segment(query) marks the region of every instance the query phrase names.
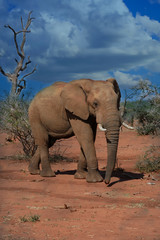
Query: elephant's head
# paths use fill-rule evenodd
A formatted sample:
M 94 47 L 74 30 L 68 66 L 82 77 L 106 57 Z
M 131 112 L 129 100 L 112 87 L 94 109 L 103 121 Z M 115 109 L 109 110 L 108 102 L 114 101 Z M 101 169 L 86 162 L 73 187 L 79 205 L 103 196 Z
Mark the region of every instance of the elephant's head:
M 98 123 L 101 129 L 105 130 L 107 143 L 108 153 L 108 160 L 105 179 L 105 182 L 108 183 L 110 182 L 111 175 L 115 165 L 116 160 L 117 150 L 119 135 L 119 129 L 121 124 L 119 111 L 120 99 L 121 95 L 120 92 L 119 87 L 115 79 L 109 79 L 106 81 L 95 81 L 87 79 L 82 79 L 80 80 L 76 80 L 71 82 L 65 86 L 63 90 L 61 95 L 63 99 L 64 103 L 66 109 L 71 112 L 78 117 L 86 121 L 90 115 L 94 115 L 96 119 L 97 125 Z

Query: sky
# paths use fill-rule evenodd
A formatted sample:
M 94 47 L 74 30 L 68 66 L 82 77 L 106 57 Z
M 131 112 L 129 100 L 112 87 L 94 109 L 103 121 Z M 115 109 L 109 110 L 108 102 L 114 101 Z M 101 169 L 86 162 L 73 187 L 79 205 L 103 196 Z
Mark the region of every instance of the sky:
M 27 33 L 27 39 L 25 49 L 26 56 L 30 56 L 32 62 L 27 71 L 31 71 L 36 64 L 37 71 L 27 79 L 27 89 L 24 91 L 30 91 L 33 95 L 41 89 L 51 84 L 56 81 L 63 81 L 67 82 L 74 79 L 87 78 L 98 80 L 105 80 L 113 76 L 118 82 L 123 95 L 123 89 L 128 89 L 136 85 L 138 81 L 147 79 L 153 84 L 159 86 L 160 76 L 160 0 L 44 0 L 29 0 L 25 1 L 19 0 L 0 0 L 0 66 L 7 72 L 12 72 L 16 65 L 15 58 L 17 57 L 13 39 L 13 33 L 7 28 L 3 28 L 7 23 L 17 31 L 21 30 L 21 23 L 20 16 L 26 22 L 29 12 L 33 11 L 31 16 L 35 18 L 30 27 L 31 33 Z M 0 72 L 0 95 L 11 89 L 11 84 Z

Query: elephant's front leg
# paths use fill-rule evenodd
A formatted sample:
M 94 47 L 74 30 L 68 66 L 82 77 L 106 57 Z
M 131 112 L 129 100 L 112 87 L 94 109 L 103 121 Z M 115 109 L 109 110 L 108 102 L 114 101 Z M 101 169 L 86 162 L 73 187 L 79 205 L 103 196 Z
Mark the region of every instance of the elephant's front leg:
M 47 146 L 40 146 L 39 149 L 40 153 L 41 163 L 42 170 L 40 171 L 40 175 L 44 177 L 52 177 L 56 176 L 54 172 L 52 171 L 49 160 L 49 150 Z
M 85 158 L 87 162 L 87 167 L 88 171 L 86 177 L 87 182 L 99 182 L 103 181 L 103 179 L 98 170 L 98 164 L 97 160 L 96 155 L 94 144 L 94 135 L 93 130 L 89 123 L 84 122 L 78 119 L 70 119 L 70 122 L 74 132 L 80 145 Z
M 87 162 L 84 154 L 82 148 L 81 149 L 81 150 L 78 163 L 77 168 L 77 170 L 74 176 L 75 179 L 82 179 L 86 178 L 87 174 Z

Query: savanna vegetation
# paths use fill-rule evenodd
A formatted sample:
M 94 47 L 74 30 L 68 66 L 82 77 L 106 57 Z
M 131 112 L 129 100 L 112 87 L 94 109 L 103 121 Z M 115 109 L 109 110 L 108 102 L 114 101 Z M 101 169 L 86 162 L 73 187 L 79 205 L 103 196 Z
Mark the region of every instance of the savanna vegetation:
M 125 100 L 122 104 L 123 114 L 123 119 L 135 127 L 139 135 L 150 135 L 148 134 L 156 135 L 160 135 L 160 90 L 157 86 L 153 86 L 149 81 L 140 81 L 135 87 L 131 89 L 130 94 L 125 93 Z M 144 154 L 138 162 L 137 160 L 136 169 L 143 173 L 154 172 L 160 171 L 160 146 L 151 146 Z

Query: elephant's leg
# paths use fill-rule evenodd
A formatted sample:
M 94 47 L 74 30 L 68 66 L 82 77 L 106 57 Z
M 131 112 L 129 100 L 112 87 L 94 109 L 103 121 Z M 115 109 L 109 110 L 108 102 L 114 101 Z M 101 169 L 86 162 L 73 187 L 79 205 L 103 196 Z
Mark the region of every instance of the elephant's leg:
M 53 143 L 48 135 L 48 133 L 45 128 L 46 127 L 43 127 L 41 123 L 37 123 L 33 125 L 32 126 L 32 133 L 35 139 L 35 141 L 38 146 L 38 150 L 35 160 L 33 157 L 33 160 L 30 165 L 31 167 L 36 168 L 38 167 L 38 163 L 41 162 L 41 168 L 40 175 L 44 177 L 50 177 L 55 176 L 55 173 L 52 171 L 49 160 L 49 151 L 48 149 Z
M 83 152 L 83 151 L 82 147 L 81 150 L 80 155 L 77 167 L 77 170 L 74 176 L 76 180 L 77 179 L 83 179 L 87 177 L 87 161 L 85 156 Z M 95 143 L 96 133 L 97 125 L 96 123 L 94 124 L 93 122 L 92 126 L 93 136 L 93 140 Z
M 77 170 L 74 176 L 75 179 L 82 179 L 86 178 L 87 174 L 87 163 L 84 153 L 83 155 L 83 151 L 81 148 L 81 150 L 78 163 L 77 168 Z
M 87 160 L 87 166 L 88 172 L 86 177 L 86 181 L 89 182 L 99 182 L 103 181 L 103 179 L 98 170 L 98 164 L 95 151 L 94 143 L 89 143 L 88 145 L 88 140 L 86 145 L 85 141 L 81 143 L 82 145 L 83 150 Z
M 52 171 L 49 160 L 49 150 L 47 146 L 46 145 L 44 146 L 40 146 L 40 152 L 41 164 L 42 170 L 40 171 L 40 175 L 44 177 L 54 177 L 56 176 L 54 172 Z
M 96 155 L 94 144 L 94 135 L 92 127 L 91 128 L 90 124 L 84 122 L 78 119 L 70 119 L 70 122 L 74 132 L 80 145 L 82 149 L 87 162 L 87 166 L 88 172 L 86 178 L 87 182 L 98 182 L 103 181 L 103 179 L 98 170 L 98 164 L 97 160 Z
M 40 158 L 39 147 L 38 147 L 29 164 L 28 171 L 29 169 L 30 174 L 37 175 L 35 174 L 40 174 L 40 167 L 39 169 L 40 162 Z

